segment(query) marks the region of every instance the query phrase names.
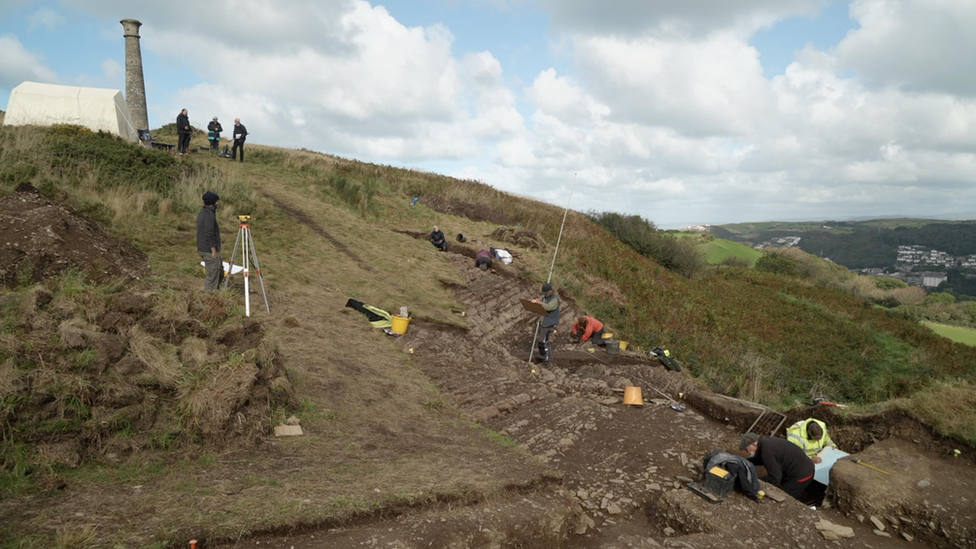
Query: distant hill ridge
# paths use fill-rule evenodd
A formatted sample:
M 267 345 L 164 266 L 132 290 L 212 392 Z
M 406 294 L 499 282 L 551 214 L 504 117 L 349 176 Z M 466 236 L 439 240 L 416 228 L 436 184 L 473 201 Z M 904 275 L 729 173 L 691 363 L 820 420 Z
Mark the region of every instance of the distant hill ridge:
M 893 265 L 897 256 L 897 247 L 901 245 L 918 245 L 946 252 L 954 256 L 976 254 L 976 221 L 958 221 L 952 222 L 937 220 L 904 218 L 900 219 L 874 219 L 866 221 L 848 222 L 825 221 L 796 223 L 785 222 L 742 223 L 710 227 L 711 232 L 717 236 L 740 242 L 758 243 L 785 236 L 801 236 L 799 247 L 805 251 L 831 260 L 852 269 L 869 268 L 883 268 Z

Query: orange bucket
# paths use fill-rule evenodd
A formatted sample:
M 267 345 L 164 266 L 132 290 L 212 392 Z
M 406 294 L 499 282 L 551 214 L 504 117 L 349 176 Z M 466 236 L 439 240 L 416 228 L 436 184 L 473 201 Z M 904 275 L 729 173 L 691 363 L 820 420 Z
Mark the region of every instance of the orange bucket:
M 642 391 L 640 387 L 625 387 L 623 404 L 627 405 L 642 406 L 644 405 L 642 398 Z

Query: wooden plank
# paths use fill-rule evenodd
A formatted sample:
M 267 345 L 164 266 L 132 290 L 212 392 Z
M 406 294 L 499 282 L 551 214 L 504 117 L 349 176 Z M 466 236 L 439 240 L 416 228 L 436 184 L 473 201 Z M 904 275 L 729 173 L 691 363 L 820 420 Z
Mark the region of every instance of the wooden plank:
M 544 316 L 550 313 L 539 303 L 535 303 L 527 299 L 521 298 L 520 302 L 525 309 L 531 312 Z

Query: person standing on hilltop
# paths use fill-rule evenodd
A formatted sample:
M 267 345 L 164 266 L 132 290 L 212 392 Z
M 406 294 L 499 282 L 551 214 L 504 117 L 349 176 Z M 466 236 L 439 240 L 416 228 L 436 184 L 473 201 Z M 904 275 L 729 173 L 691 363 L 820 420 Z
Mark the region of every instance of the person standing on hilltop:
M 216 216 L 216 211 L 220 201 L 219 196 L 211 191 L 206 191 L 202 197 L 204 204 L 197 218 L 197 241 L 198 251 L 206 267 L 206 274 L 204 291 L 217 291 L 222 280 L 224 271 L 221 253 L 221 243 L 220 232 Z
M 560 299 L 549 282 L 542 285 L 541 291 L 542 295 L 541 299 L 533 299 L 532 302 L 540 304 L 548 313 L 541 318 L 538 346 L 541 362 L 550 363 L 553 361 L 550 338 L 555 331 L 559 323 L 560 303 Z
M 218 120 L 218 117 L 214 116 L 212 120 L 208 125 L 208 138 L 210 145 L 211 154 L 215 156 L 218 152 L 220 140 L 220 134 L 223 130 L 221 125 Z
M 189 144 L 192 131 L 188 116 L 188 111 L 184 108 L 177 117 L 176 123 L 178 138 L 178 143 L 177 150 L 180 155 L 185 155 L 188 151 Z
M 237 160 L 237 152 L 240 148 L 240 162 L 244 162 L 244 146 L 248 133 L 246 127 L 241 123 L 239 118 L 235 118 L 234 124 L 233 135 L 232 159 Z

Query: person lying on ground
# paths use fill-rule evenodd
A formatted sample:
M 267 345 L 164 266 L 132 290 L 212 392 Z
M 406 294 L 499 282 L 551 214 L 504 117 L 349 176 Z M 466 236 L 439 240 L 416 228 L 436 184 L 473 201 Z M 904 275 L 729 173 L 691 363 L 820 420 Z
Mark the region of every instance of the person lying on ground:
M 475 262 L 475 266 L 481 270 L 484 271 L 492 267 L 492 263 L 493 261 L 491 253 L 489 250 L 480 250 L 476 255 Z
M 829 437 L 825 423 L 812 418 L 799 421 L 787 429 L 787 439 L 799 447 L 816 464 L 822 461 L 818 454 L 826 447 L 837 447 L 835 443 Z
M 745 433 L 741 440 L 739 448 L 746 451 L 749 456 L 748 460 L 754 464 L 765 466 L 767 474 L 760 479 L 778 486 L 791 496 L 797 499 L 812 481 L 815 471 L 815 466 L 809 457 L 799 448 L 794 444 L 784 439 L 767 437 L 761 439 L 756 433 Z
M 429 236 L 429 241 L 436 247 L 442 251 L 447 251 L 447 242 L 444 234 L 436 224 L 431 228 L 433 229 Z
M 580 316 L 573 325 L 571 332 L 573 338 L 578 338 L 584 342 L 588 341 L 592 338 L 595 345 L 602 346 L 606 344 L 603 340 L 604 330 L 604 324 L 600 321 L 590 316 Z

